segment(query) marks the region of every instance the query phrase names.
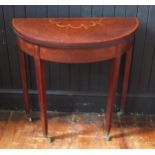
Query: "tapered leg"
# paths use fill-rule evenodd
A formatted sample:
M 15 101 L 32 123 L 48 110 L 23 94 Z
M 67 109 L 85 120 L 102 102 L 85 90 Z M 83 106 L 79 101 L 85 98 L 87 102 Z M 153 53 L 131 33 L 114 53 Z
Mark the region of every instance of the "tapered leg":
M 37 85 L 38 93 L 38 97 L 40 109 L 40 115 L 42 126 L 44 136 L 47 137 L 48 135 L 47 117 L 47 113 L 46 100 L 45 80 L 44 75 L 45 77 L 44 70 L 43 61 L 38 58 L 40 57 L 35 57 L 34 59 L 35 65 L 36 77 Z
M 126 58 L 125 67 L 124 76 L 123 85 L 121 97 L 120 109 L 120 113 L 118 114 L 123 114 L 124 112 L 126 101 L 127 92 L 128 88 L 129 76 L 131 66 L 132 54 L 132 46 L 126 53 Z
M 106 140 L 109 140 L 110 138 L 109 134 L 111 126 L 111 123 L 113 110 L 115 98 L 117 87 L 119 75 L 120 64 L 121 56 L 116 57 L 115 59 L 111 60 L 110 68 L 109 81 L 108 92 L 107 105 L 105 125 L 106 131 Z
M 33 121 L 32 120 L 30 116 L 29 103 L 28 91 L 27 84 L 26 71 L 26 67 L 25 63 L 24 54 L 20 49 L 18 53 L 20 68 L 21 78 L 21 82 L 23 91 L 24 105 L 25 112 L 29 121 Z

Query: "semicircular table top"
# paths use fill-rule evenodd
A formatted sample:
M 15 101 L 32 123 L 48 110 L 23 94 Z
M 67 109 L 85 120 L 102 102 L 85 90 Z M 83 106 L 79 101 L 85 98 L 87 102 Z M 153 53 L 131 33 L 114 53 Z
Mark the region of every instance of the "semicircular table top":
M 44 46 L 53 47 L 69 47 L 80 46 L 84 47 L 93 46 L 105 45 L 109 43 L 116 43 L 116 42 L 124 39 L 127 38 L 134 33 L 137 29 L 139 25 L 139 21 L 137 18 L 133 17 L 108 17 L 106 18 L 14 18 L 12 22 L 13 28 L 17 35 L 23 39 L 36 44 Z

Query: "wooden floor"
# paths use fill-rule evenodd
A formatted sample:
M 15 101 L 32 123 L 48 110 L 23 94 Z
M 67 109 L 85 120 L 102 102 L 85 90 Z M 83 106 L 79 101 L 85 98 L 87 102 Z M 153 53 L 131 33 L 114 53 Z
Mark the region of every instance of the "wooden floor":
M 107 143 L 104 139 L 105 132 L 104 127 L 104 116 L 99 113 L 64 113 L 50 112 L 48 113 L 49 121 L 49 135 L 53 137 L 54 139 L 50 144 L 46 139 L 42 137 L 42 132 L 40 124 L 39 115 L 36 111 L 32 113 L 34 120 L 33 122 L 29 122 L 26 120 L 24 112 L 6 112 L 2 111 L 4 112 L 0 112 L 0 148 L 155 148 L 155 116 L 151 116 L 133 115 L 126 115 L 121 117 L 113 116 L 113 123 L 111 132 L 112 140 Z

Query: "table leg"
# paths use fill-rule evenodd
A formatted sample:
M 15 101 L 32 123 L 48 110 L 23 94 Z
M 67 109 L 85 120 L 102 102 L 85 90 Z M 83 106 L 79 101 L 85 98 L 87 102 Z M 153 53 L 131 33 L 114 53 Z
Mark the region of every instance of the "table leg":
M 132 54 L 132 47 L 130 47 L 130 48 L 126 53 L 126 60 L 125 65 L 124 76 L 123 85 L 121 97 L 120 108 L 120 112 L 117 114 L 122 115 L 124 112 L 126 101 L 127 92 L 128 88 L 129 76 L 131 66 Z
M 20 49 L 18 53 L 20 68 L 21 78 L 21 82 L 23 91 L 24 105 L 25 112 L 27 116 L 27 119 L 30 121 L 32 121 L 32 118 L 30 117 L 30 113 L 29 106 L 30 108 L 29 101 L 28 92 L 27 83 L 26 72 L 26 68 L 24 56 L 24 51 L 23 53 Z
M 38 96 L 40 111 L 40 116 L 42 125 L 43 133 L 45 137 L 48 137 L 48 132 L 47 119 L 47 115 L 46 111 L 47 113 L 46 101 L 46 97 L 45 82 L 44 66 L 43 62 L 44 63 L 41 59 L 40 61 L 40 58 L 36 57 L 34 57 L 35 69 L 36 75 L 36 79 L 38 92 Z
M 106 140 L 110 140 L 110 136 L 109 134 L 111 126 L 111 122 L 112 118 L 113 109 L 115 98 L 117 87 L 119 75 L 120 66 L 121 56 L 116 57 L 115 59 L 111 60 L 110 68 L 109 81 L 108 92 L 107 103 L 106 116 L 105 125 L 106 131 L 106 135 L 105 135 Z

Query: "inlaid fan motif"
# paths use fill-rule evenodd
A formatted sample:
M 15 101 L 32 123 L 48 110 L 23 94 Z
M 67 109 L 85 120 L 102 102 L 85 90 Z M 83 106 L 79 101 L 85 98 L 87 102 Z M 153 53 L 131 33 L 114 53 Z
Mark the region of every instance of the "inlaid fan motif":
M 82 28 L 86 30 L 92 27 L 94 27 L 98 24 L 101 24 L 102 20 L 91 21 L 87 22 L 83 22 L 79 24 L 78 22 L 77 25 L 74 21 L 74 23 L 68 23 L 70 24 L 66 23 L 66 24 L 63 22 L 50 19 L 49 18 L 49 22 L 52 24 L 58 26 L 56 27 L 65 28 L 69 28 L 78 29 Z

